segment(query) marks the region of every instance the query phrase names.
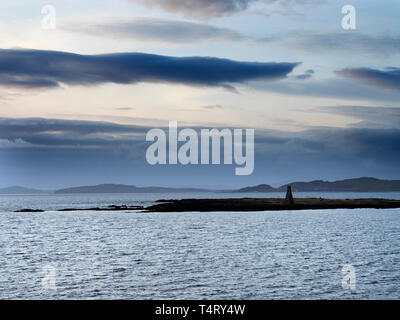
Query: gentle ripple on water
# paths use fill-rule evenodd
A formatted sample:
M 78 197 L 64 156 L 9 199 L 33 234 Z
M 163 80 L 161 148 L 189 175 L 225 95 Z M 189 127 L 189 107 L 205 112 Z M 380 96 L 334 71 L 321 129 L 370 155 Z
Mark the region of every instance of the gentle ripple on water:
M 0 213 L 0 298 L 31 299 L 279 299 L 400 299 L 400 210 L 359 209 L 349 210 L 282 212 L 158 213 L 118 212 L 90 212 Z M 356 292 L 343 290 L 341 269 L 344 264 L 352 264 L 356 271 Z M 42 288 L 43 268 L 48 264 L 56 267 L 56 291 Z

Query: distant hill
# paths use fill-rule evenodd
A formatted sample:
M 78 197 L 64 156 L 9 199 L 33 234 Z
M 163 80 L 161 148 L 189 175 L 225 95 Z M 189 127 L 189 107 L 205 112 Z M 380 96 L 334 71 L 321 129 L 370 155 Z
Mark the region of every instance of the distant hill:
M 256 186 L 239 189 L 238 192 L 286 192 L 287 185 L 291 185 L 292 191 L 297 192 L 396 192 L 400 192 L 400 180 L 382 180 L 374 178 L 362 177 L 364 178 L 349 179 L 330 182 L 328 181 L 317 180 L 309 182 L 295 182 L 284 185 L 278 188 L 273 188 L 264 184 Z
M 314 191 L 337 192 L 391 192 L 400 191 L 400 180 L 382 180 L 374 178 L 370 178 L 364 177 L 365 178 L 349 179 L 330 182 L 317 180 L 306 183 L 302 182 L 295 182 L 291 184 L 293 191 Z M 286 190 L 286 184 L 279 189 L 282 191 Z
M 68 188 L 58 190 L 54 193 L 61 194 L 88 193 L 157 193 L 180 192 L 209 192 L 214 190 L 201 189 L 191 188 L 177 188 L 155 187 L 138 187 L 133 185 L 111 184 L 100 184 L 102 185 L 88 186 L 84 186 Z
M 89 186 L 83 186 L 60 189 L 54 192 L 58 194 L 97 193 L 161 193 L 218 192 L 237 192 L 241 193 L 260 192 L 266 193 L 269 192 L 286 192 L 287 185 L 291 185 L 293 192 L 400 192 L 400 180 L 383 180 L 365 177 L 363 178 L 349 179 L 330 182 L 328 181 L 317 180 L 308 182 L 295 182 L 283 185 L 277 188 L 264 184 L 246 187 L 234 190 L 218 190 L 195 188 L 174 188 L 151 186 L 153 187 L 138 187 L 133 185 L 113 184 L 104 184 Z M 45 191 L 17 186 L 5 188 L 0 188 L 0 194 L 35 194 L 52 193 L 52 191 Z
M 262 185 L 253 186 L 242 188 L 236 191 L 237 192 L 273 192 L 277 191 L 277 190 L 269 185 L 265 184 L 260 184 Z
M 44 191 L 18 186 L 11 186 L 13 187 L 1 188 L 0 189 L 0 194 L 41 194 L 46 192 Z

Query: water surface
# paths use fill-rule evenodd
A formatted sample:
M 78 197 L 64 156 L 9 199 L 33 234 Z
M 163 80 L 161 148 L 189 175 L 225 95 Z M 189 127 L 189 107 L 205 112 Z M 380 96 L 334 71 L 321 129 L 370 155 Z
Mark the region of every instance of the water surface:
M 284 299 L 400 299 L 400 209 L 380 210 L 372 209 L 263 212 L 171 213 L 109 212 L 72 212 L 16 213 L 10 211 L 26 207 L 43 208 L 49 210 L 67 207 L 103 206 L 113 204 L 150 204 L 158 198 L 178 198 L 195 196 L 171 194 L 131 195 L 76 195 L 0 196 L 0 298 L 33 299 Z M 356 291 L 342 289 L 342 266 L 352 264 L 356 271 Z M 55 267 L 56 291 L 42 286 L 45 266 Z M 380 198 L 400 198 L 398 194 L 374 194 Z M 345 198 L 360 197 L 360 194 L 346 194 Z M 196 196 L 211 197 L 210 193 Z M 333 193 L 322 197 L 336 197 Z

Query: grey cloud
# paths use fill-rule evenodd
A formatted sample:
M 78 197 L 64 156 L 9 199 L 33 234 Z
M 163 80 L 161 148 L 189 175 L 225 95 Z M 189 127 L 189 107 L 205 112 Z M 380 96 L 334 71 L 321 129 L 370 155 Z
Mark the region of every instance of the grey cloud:
M 285 78 L 300 63 L 252 62 L 245 62 L 209 57 L 174 57 L 140 53 L 118 53 L 98 55 L 82 55 L 64 52 L 53 51 L 33 50 L 23 49 L 25 50 L 0 50 L 0 84 L 5 85 L 23 87 L 45 87 L 49 88 L 56 87 L 61 83 L 72 85 L 93 85 L 107 83 L 130 84 L 142 82 L 165 83 L 176 83 L 197 86 L 218 86 L 233 89 L 232 84 L 239 83 L 244 83 L 251 80 L 277 80 Z
M 295 154 L 303 156 L 313 154 L 334 156 L 335 154 L 343 156 L 352 156 L 385 157 L 391 155 L 400 155 L 400 129 L 394 128 L 390 129 L 374 128 L 339 128 L 319 127 L 296 132 L 285 132 L 270 130 L 256 130 L 256 153 L 265 154 L 276 157 Z M 16 119 L 0 118 L 0 137 L 1 141 L 18 142 L 26 142 L 32 147 L 66 148 L 78 146 L 89 150 L 94 147 L 101 148 L 106 150 L 117 149 L 125 145 L 134 146 L 142 151 L 146 144 L 145 139 L 146 132 L 153 128 L 149 126 L 125 125 L 106 122 L 34 118 Z M 349 114 L 366 114 L 365 107 L 349 107 Z M 398 110 L 386 108 L 385 112 L 395 113 L 399 116 Z M 344 107 L 336 108 L 329 111 L 346 112 Z M 376 154 L 377 149 L 383 151 L 381 155 Z M 168 131 L 167 124 L 162 129 Z M 200 126 L 193 128 L 199 130 Z
M 312 168 L 321 172 L 329 173 L 336 172 L 336 176 L 340 174 L 341 170 L 345 171 L 350 168 L 355 171 L 358 166 L 362 166 L 367 163 L 373 163 L 375 168 L 386 169 L 391 168 L 392 171 L 396 166 L 397 159 L 400 155 L 400 130 L 396 128 L 387 129 L 383 128 L 337 128 L 322 127 L 318 128 L 313 128 L 299 132 L 294 133 L 286 132 L 271 132 L 261 136 L 256 137 L 256 150 L 263 153 L 263 157 L 272 158 L 279 162 L 287 163 L 287 168 L 293 166 L 293 170 L 297 165 L 298 170 L 312 171 Z M 296 162 L 292 160 L 296 158 Z
M 47 134 L 55 136 L 70 135 L 75 135 L 80 136 L 85 135 L 108 134 L 116 134 L 114 133 L 125 134 L 129 133 L 133 134 L 142 133 L 149 127 L 116 124 L 109 122 L 77 120 L 48 119 L 42 118 L 24 118 L 20 119 L 6 118 L 0 118 L 0 137 L 5 139 L 10 138 L 15 138 L 16 134 L 20 138 L 24 139 L 37 134 Z
M 304 32 L 300 34 L 289 34 L 279 40 L 283 41 L 291 48 L 296 48 L 308 52 L 314 53 L 317 51 L 322 52 L 324 51 L 330 54 L 333 51 L 347 54 L 350 52 L 361 52 L 376 56 L 388 56 L 400 53 L 400 36 L 390 36 L 386 35 L 376 36 L 359 33 L 349 32 L 325 33 L 314 33 Z
M 303 13 L 298 12 L 293 9 L 289 9 L 289 11 L 286 7 L 286 9 L 276 10 L 271 9 L 263 10 L 252 10 L 251 13 L 256 15 L 269 18 L 273 16 L 280 16 L 289 17 L 293 16 L 298 17 L 303 17 L 306 15 Z
M 251 86 L 258 89 L 292 95 L 301 96 L 324 97 L 330 97 L 353 100 L 384 101 L 397 102 L 400 98 L 400 94 L 395 91 L 389 91 L 381 90 L 381 87 L 375 87 L 366 88 L 362 83 L 358 83 L 345 78 L 330 78 L 317 80 L 312 78 L 308 81 L 288 81 L 277 83 L 251 83 Z
M 63 30 L 87 34 L 95 36 L 109 37 L 115 39 L 121 39 L 147 41 L 153 41 L 173 43 L 202 42 L 200 41 L 237 41 L 250 40 L 249 38 L 236 31 L 224 28 L 217 27 L 206 24 L 172 20 L 149 18 L 135 18 L 131 19 L 110 19 L 100 22 L 88 22 L 68 24 L 61 27 Z
M 164 10 L 170 12 L 181 13 L 187 16 L 204 19 L 222 16 L 232 14 L 241 11 L 246 10 L 250 2 L 258 1 L 256 0 L 131 0 L 147 6 L 155 6 L 160 7 Z
M 366 159 L 371 159 L 378 163 L 393 162 L 395 158 L 400 155 L 400 129 L 353 128 L 346 128 L 342 129 L 336 128 L 321 128 L 307 131 L 302 137 L 308 142 L 318 142 L 321 146 L 316 150 L 330 154 L 336 153 L 340 156 L 344 156 L 358 159 L 360 162 Z
M 145 151 L 149 144 L 145 140 L 145 134 L 150 127 L 101 122 L 52 119 L 13 119 L 1 118 L 0 123 L 0 161 L 4 169 L 2 179 L 2 184 L 28 183 L 33 186 L 42 181 L 48 182 L 62 181 L 62 184 L 103 183 L 106 176 L 116 183 L 129 180 L 131 184 L 164 184 L 168 181 L 183 183 L 189 179 L 194 184 L 209 183 L 210 179 L 231 184 L 243 184 L 228 170 L 223 166 L 147 166 L 145 158 Z M 301 179 L 351 177 L 364 175 L 393 178 L 398 177 L 398 160 L 400 156 L 400 130 L 396 128 L 389 129 L 375 128 L 315 128 L 298 132 L 283 132 L 268 130 L 256 130 L 255 141 L 255 173 L 246 184 L 261 180 L 264 183 L 284 179 L 293 180 L 299 177 Z
M 116 110 L 123 111 L 127 111 L 134 110 L 134 108 L 130 107 L 118 107 L 114 109 Z
M 365 85 L 377 88 L 381 88 L 392 91 L 399 92 L 400 90 L 400 68 L 393 67 L 389 67 L 383 70 L 379 70 L 370 68 L 348 68 L 341 70 L 337 71 L 337 74 Z
M 215 109 L 224 109 L 224 106 L 217 104 L 213 105 L 211 105 L 203 106 L 204 109 L 214 110 Z
M 153 7 L 151 6 L 159 7 L 168 12 L 179 13 L 189 17 L 201 19 L 208 19 L 232 14 L 246 10 L 252 3 L 257 2 L 263 3 L 267 5 L 270 4 L 277 4 L 287 8 L 295 5 L 314 4 L 318 4 L 326 1 L 320 0 L 246 0 L 130 0 L 148 6 Z
M 373 106 L 334 106 L 330 107 L 321 107 L 314 111 L 319 111 L 347 116 L 359 121 L 351 125 L 354 127 L 382 128 L 400 128 L 400 108 L 393 107 Z
M 315 72 L 314 70 L 310 69 L 308 70 L 306 70 L 303 74 L 295 75 L 292 77 L 299 80 L 305 80 L 311 78 Z
M 13 148 L 35 150 L 45 152 L 68 152 L 73 155 L 78 150 L 90 153 L 94 153 L 98 152 L 107 153 L 112 152 L 118 154 L 125 152 L 132 153 L 136 155 L 135 150 L 139 149 L 144 150 L 146 132 L 152 128 L 150 127 L 133 125 L 124 125 L 107 122 L 53 119 L 33 118 L 16 119 L 4 118 L 0 118 L 0 139 L 3 143 L 0 144 L 0 148 L 7 149 Z

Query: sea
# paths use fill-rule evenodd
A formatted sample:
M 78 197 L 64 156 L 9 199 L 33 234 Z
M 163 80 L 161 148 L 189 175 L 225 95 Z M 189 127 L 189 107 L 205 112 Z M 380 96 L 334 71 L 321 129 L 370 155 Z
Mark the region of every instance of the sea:
M 239 299 L 400 299 L 400 209 L 354 209 L 259 212 L 219 212 L 147 213 L 139 211 L 82 211 L 60 212 L 55 210 L 66 208 L 104 207 L 110 205 L 150 205 L 159 199 L 253 197 L 285 197 L 279 193 L 178 193 L 158 194 L 80 194 L 0 195 L 0 299 Z M 296 197 L 350 198 L 379 198 L 400 199 L 400 193 L 294 193 Z M 13 211 L 24 208 L 43 209 L 44 213 L 17 213 Z

